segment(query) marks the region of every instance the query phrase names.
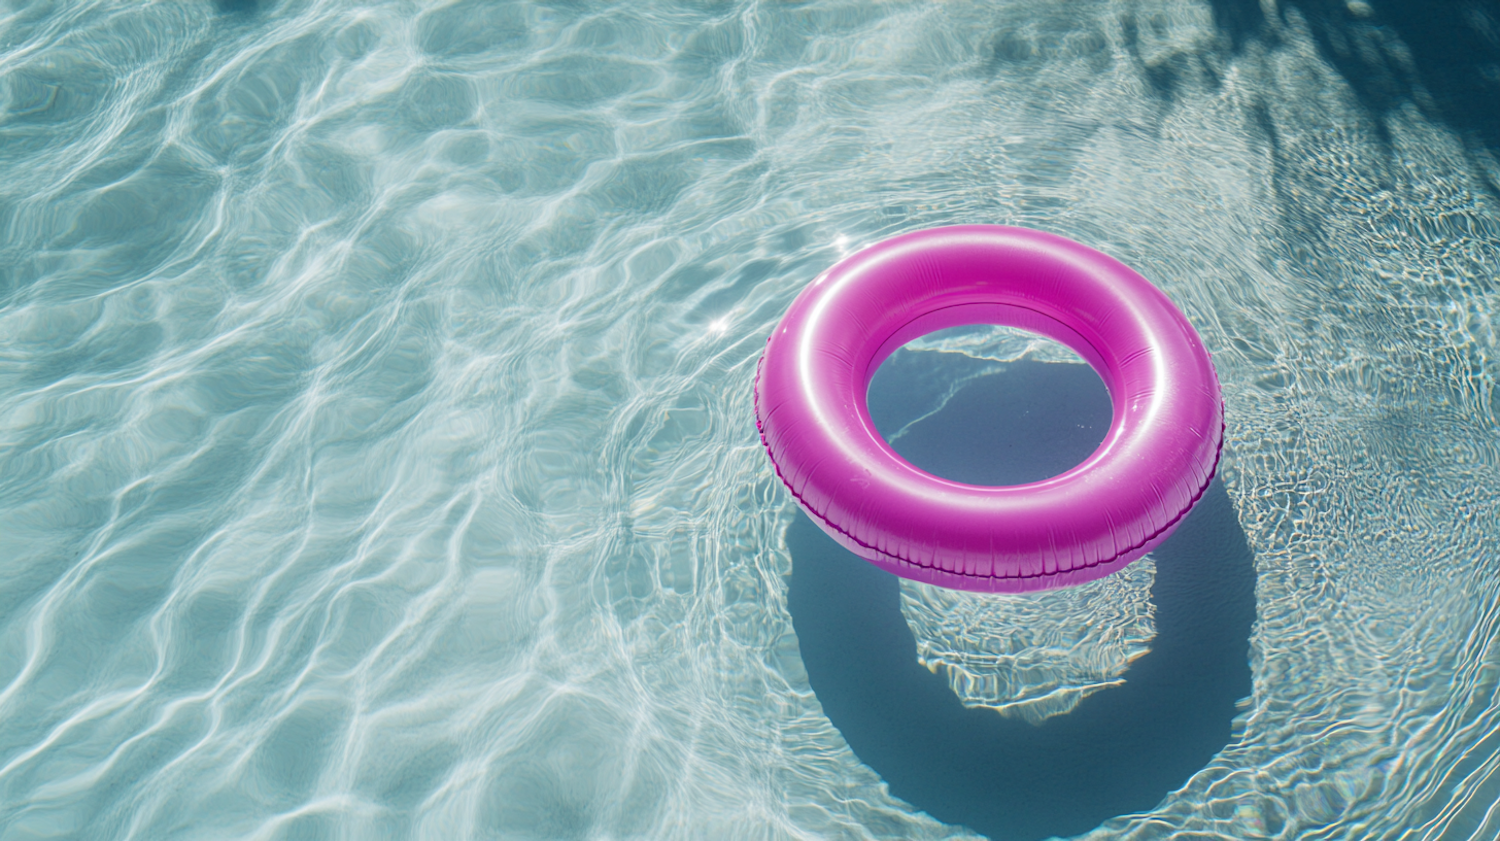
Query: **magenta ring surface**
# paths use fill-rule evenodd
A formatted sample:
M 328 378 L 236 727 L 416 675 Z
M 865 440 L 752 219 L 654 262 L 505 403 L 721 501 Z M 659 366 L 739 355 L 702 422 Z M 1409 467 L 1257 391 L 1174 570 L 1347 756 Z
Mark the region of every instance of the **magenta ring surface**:
M 1163 542 L 1203 494 L 1217 470 L 1225 423 L 1218 380 L 1206 349 L 1184 316 L 1163 293 L 1120 261 L 1060 236 L 1016 227 L 971 225 L 930 229 L 894 237 L 847 257 L 814 281 L 794 302 L 769 339 L 755 379 L 755 412 L 761 439 L 779 477 L 815 523 L 852 552 L 900 576 L 956 589 L 1019 592 L 1079 584 L 1111 574 Z M 1027 329 L 1069 346 L 1098 371 L 1110 394 L 1114 418 L 1105 439 L 1086 460 L 1060 475 L 1022 486 L 979 486 L 950 481 L 923 471 L 899 456 L 874 428 L 865 399 L 870 379 L 881 363 L 902 344 L 935 330 L 969 324 L 995 324 Z

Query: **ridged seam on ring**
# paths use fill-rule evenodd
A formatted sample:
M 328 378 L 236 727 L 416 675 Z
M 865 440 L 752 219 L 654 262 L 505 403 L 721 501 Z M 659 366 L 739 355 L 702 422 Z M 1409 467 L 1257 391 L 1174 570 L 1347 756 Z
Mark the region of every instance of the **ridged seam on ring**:
M 1091 569 L 1112 563 L 1139 550 L 1161 536 L 1174 530 L 1203 496 L 1212 482 L 1220 462 L 1227 424 L 1221 422 L 1217 445 L 1212 465 L 1205 480 L 1187 504 L 1165 524 L 1141 541 L 1109 557 L 1086 563 L 1062 572 L 1031 574 L 981 576 L 924 564 L 912 559 L 890 554 L 858 538 L 846 529 L 830 519 L 794 490 L 784 475 L 775 454 L 766 437 L 760 415 L 760 370 L 764 357 L 764 353 L 757 364 L 753 401 L 757 431 L 777 478 L 805 511 L 815 518 L 827 530 L 836 531 L 850 541 L 890 561 L 945 574 L 971 578 L 1010 579 L 1039 579 L 1052 578 L 1079 570 Z

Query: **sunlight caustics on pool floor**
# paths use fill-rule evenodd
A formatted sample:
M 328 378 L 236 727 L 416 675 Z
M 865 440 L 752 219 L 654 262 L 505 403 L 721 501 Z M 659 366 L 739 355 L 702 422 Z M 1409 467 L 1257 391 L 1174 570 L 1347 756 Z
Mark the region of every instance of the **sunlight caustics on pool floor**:
M 1500 525 L 1496 321 L 1500 306 L 1500 138 L 1490 113 L 1493 3 L 1417 14 L 1405 3 L 1092 2 L 411 2 L 170 0 L 126 4 L 80 1 L 0 6 L 0 839 L 927 839 L 975 837 L 901 799 L 853 752 L 812 691 L 787 603 L 794 510 L 754 435 L 750 382 L 767 333 L 803 286 L 851 250 L 905 230 L 976 221 L 1055 231 L 1117 257 L 1163 288 L 1199 330 L 1219 369 L 1229 421 L 1220 478 L 1254 561 L 1256 620 L 1247 642 L 1252 684 L 1226 747 L 1155 806 L 1105 821 L 1094 838 L 1490 839 L 1500 834 L 1500 705 L 1496 701 Z M 1152 646 L 1152 559 L 1094 587 L 1020 602 L 902 587 L 901 604 L 919 656 L 981 713 L 1046 723 Z M 1053 364 L 977 337 L 933 341 L 932 351 Z M 1452 50 L 1429 37 L 1437 23 L 1452 28 Z

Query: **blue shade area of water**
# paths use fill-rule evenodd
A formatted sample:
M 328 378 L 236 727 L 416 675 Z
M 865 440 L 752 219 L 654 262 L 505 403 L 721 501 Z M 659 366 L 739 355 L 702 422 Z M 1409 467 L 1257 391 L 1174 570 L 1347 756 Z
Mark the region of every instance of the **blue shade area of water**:
M 922 667 L 913 630 L 903 615 L 899 580 L 842 549 L 802 514 L 787 531 L 793 562 L 787 598 L 808 678 L 826 714 L 860 759 L 882 776 L 892 793 L 945 822 L 961 824 L 988 837 L 1019 841 L 1081 834 L 1117 816 L 1148 811 L 1211 761 L 1232 739 L 1242 703 L 1252 692 L 1248 639 L 1255 616 L 1254 560 L 1221 481 L 1216 481 L 1174 535 L 1154 552 L 1150 648 L 1106 686 L 1041 722 L 1003 715 L 981 704 L 966 704 L 943 677 Z M 1052 476 L 1083 460 L 1096 446 L 1112 419 L 1100 379 L 1086 365 L 1016 360 L 999 365 L 960 354 L 901 351 L 882 366 L 871 386 L 872 418 L 902 457 L 944 478 L 986 485 L 1019 484 Z M 1046 443 L 992 458 L 995 435 L 1022 442 L 1046 435 Z M 1091 639 L 1053 657 L 1070 660 L 1099 644 Z M 989 597 L 984 600 L 1003 609 L 1035 597 Z M 932 384 L 960 383 L 949 391 L 933 395 Z
M 0 2 L 0 839 L 959 839 L 1006 832 L 1019 806 L 974 818 L 981 795 L 924 805 L 922 765 L 879 760 L 825 689 L 800 628 L 801 526 L 754 433 L 751 380 L 766 337 L 799 291 L 840 258 L 887 236 L 945 223 L 1011 223 L 1060 233 L 1119 258 L 1158 285 L 1196 326 L 1220 373 L 1228 421 L 1214 534 L 1240 539 L 1255 612 L 1220 665 L 1250 674 L 1195 748 L 1142 761 L 1142 794 L 1027 827 L 1100 839 L 1492 839 L 1500 836 L 1499 670 L 1500 308 L 1500 12 L 1492 0 L 956 2 L 671 2 L 232 0 Z M 932 696 L 981 733 L 1061 731 L 1148 683 L 1131 677 L 1170 658 L 1184 550 L 1167 547 L 1094 586 L 1008 600 L 886 582 L 872 614 Z M 927 423 L 1002 406 L 962 384 L 1067 363 L 1011 340 L 973 332 L 912 343 L 958 366 L 880 400 L 905 419 L 888 436 L 920 450 Z M 1067 466 L 1071 436 L 1013 423 L 965 467 Z

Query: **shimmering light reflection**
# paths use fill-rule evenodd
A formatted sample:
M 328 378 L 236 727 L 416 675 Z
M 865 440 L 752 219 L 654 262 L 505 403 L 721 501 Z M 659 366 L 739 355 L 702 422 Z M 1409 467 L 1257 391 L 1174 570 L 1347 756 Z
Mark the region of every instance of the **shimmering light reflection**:
M 10 4 L 0 19 L 0 792 L 0 838 L 966 838 L 898 800 L 850 752 L 809 689 L 783 602 L 789 505 L 755 439 L 750 383 L 764 340 L 799 289 L 858 245 L 924 226 L 986 221 L 1050 229 L 1115 255 L 1157 283 L 1184 309 L 1215 356 L 1229 406 L 1225 477 L 1259 564 L 1256 686 L 1236 743 L 1152 813 L 1120 818 L 1099 837 L 1360 837 L 1495 837 L 1494 668 L 1500 605 L 1494 267 L 1500 263 L 1500 208 L 1478 174 L 1500 169 L 1416 103 L 1394 104 L 1376 125 L 1299 15 L 1267 15 L 1263 39 L 1233 42 L 1207 4 L 869 3 L 600 4 L 329 1 Z M 931 653 L 1021 631 L 1022 614 L 982 601 L 963 629 L 907 614 Z M 1049 606 L 1060 627 L 1115 622 L 1095 598 Z M 1123 617 L 1108 657 L 1128 657 L 1144 635 Z

